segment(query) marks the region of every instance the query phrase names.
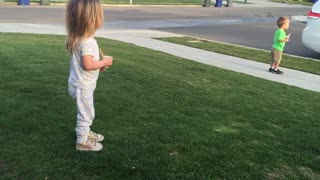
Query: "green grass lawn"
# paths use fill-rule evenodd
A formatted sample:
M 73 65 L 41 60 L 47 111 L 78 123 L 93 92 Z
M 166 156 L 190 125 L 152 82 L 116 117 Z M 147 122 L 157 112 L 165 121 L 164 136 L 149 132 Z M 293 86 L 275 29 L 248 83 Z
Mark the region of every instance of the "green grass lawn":
M 95 94 L 96 119 L 91 129 L 105 135 L 104 150 L 98 153 L 79 152 L 75 150 L 76 105 L 67 93 L 67 82 L 69 70 L 69 61 L 64 45 L 66 37 L 60 36 L 0 33 L 0 61 L 1 65 L 0 78 L 0 179 L 168 179 L 320 179 L 320 112 L 320 93 L 313 92 L 194 62 L 159 52 L 112 40 L 98 39 L 100 45 L 108 55 L 115 56 L 114 66 L 100 76 Z
M 242 47 L 235 45 L 217 42 L 198 39 L 191 37 L 171 37 L 169 38 L 157 38 L 157 39 L 178 44 L 184 45 L 201 49 L 219 53 L 233 56 L 251 60 L 269 64 L 265 66 L 267 70 L 269 67 L 271 57 L 270 52 L 262 50 Z M 283 55 L 282 61 L 280 66 L 307 72 L 320 75 L 320 61 L 313 60 L 292 56 L 287 55 Z

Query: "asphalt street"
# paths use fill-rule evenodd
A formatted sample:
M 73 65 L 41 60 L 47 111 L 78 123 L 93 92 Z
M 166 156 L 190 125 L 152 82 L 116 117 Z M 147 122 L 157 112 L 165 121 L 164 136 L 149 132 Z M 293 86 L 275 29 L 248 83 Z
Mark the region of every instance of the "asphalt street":
M 163 31 L 176 33 L 185 35 L 190 36 L 198 37 L 212 40 L 225 42 L 235 44 L 257 48 L 261 49 L 270 50 L 272 46 L 273 40 L 274 31 L 277 29 L 277 25 L 274 23 L 246 23 L 244 24 L 222 25 L 203 26 L 183 27 L 161 28 L 159 30 Z M 290 42 L 286 44 L 285 53 L 311 58 L 320 59 L 320 54 L 308 49 L 305 49 L 301 41 L 302 33 L 303 29 L 305 28 L 306 24 L 297 22 L 291 22 L 291 26 L 287 32 L 287 34 L 291 33 Z
M 183 19 L 190 19 L 196 22 L 198 18 L 217 19 L 243 18 L 256 17 L 276 17 L 284 15 L 286 16 L 299 15 L 305 15 L 310 8 L 309 7 L 289 8 L 213 8 L 191 7 L 178 7 L 174 6 L 162 7 L 155 7 L 135 6 L 131 7 L 123 6 L 105 6 L 104 11 L 105 19 L 107 23 L 111 21 L 135 21 L 158 20 Z M 21 23 L 64 23 L 65 15 L 65 6 L 2 6 L 0 5 L 0 22 L 7 23 L 14 23 L 12 22 Z
M 273 34 L 276 27 L 275 22 L 278 17 L 283 15 L 290 17 L 296 15 L 305 15 L 311 7 L 277 8 L 217 8 L 187 7 L 180 7 L 170 6 L 166 7 L 124 6 L 104 6 L 105 24 L 105 28 L 122 29 L 146 29 L 151 28 L 159 30 L 188 35 L 231 43 L 269 50 L 272 44 Z M 47 7 L 35 6 L 0 6 L 0 23 L 30 23 L 51 24 L 64 25 L 65 15 L 65 6 L 51 6 Z M 287 44 L 285 52 L 296 55 L 320 59 L 320 55 L 304 48 L 301 43 L 301 33 L 306 24 L 293 22 L 289 31 L 292 34 L 290 43 Z

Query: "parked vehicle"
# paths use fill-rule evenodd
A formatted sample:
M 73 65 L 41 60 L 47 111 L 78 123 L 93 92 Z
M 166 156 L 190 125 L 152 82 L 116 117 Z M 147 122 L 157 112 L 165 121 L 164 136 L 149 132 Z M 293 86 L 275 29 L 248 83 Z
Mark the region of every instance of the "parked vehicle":
M 317 1 L 309 12 L 307 18 L 307 25 L 302 34 L 302 42 L 305 47 L 314 51 L 320 53 L 320 1 Z

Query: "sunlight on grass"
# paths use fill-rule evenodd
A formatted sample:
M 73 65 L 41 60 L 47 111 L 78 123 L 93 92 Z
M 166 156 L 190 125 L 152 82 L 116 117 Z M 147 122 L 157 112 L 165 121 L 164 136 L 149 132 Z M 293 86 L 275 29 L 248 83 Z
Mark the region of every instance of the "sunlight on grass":
M 219 128 L 215 128 L 214 131 L 221 133 L 235 133 L 239 132 L 239 130 L 230 128 L 231 127 L 217 127 Z

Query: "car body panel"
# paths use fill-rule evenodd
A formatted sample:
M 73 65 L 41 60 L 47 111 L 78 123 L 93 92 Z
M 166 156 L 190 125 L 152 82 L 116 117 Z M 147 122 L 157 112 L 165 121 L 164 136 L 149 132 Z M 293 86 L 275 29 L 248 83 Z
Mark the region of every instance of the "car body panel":
M 320 1 L 316 2 L 308 14 L 307 23 L 307 25 L 305 29 L 303 30 L 302 35 L 302 42 L 305 47 L 314 51 L 320 53 Z

